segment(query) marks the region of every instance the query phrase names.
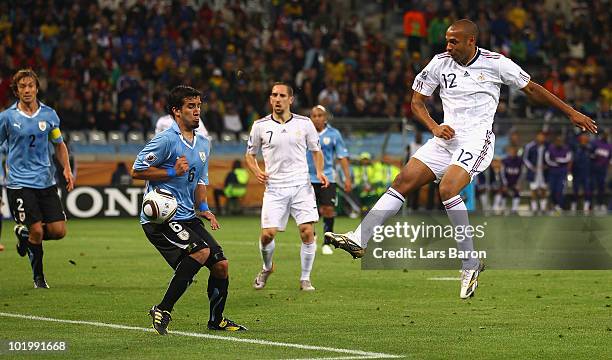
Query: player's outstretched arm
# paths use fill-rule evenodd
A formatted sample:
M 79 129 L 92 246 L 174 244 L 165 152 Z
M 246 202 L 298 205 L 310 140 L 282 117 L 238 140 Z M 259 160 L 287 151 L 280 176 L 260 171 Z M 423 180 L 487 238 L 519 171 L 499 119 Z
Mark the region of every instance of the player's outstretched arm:
M 593 133 L 597 133 L 597 126 L 594 120 L 576 110 L 540 85 L 532 81 L 530 81 L 522 90 L 527 95 L 529 99 L 537 103 L 549 105 L 563 112 L 570 120 L 574 125 L 580 128 L 584 131 L 589 131 Z
M 257 179 L 261 184 L 265 184 L 268 180 L 268 176 L 265 172 L 260 169 L 255 155 L 248 153 L 245 156 L 245 162 L 249 170 Z
M 60 142 L 54 144 L 55 151 L 58 159 L 63 168 L 63 175 L 66 181 L 66 188 L 69 192 L 73 190 L 74 186 L 74 179 L 72 174 L 72 170 L 70 164 L 68 151 L 67 147 L 64 142 Z
M 220 228 L 220 225 L 217 220 L 215 216 L 208 207 L 207 194 L 207 189 L 206 185 L 200 183 L 196 186 L 195 195 L 195 200 L 196 214 L 201 217 L 204 218 L 210 222 L 211 228 L 212 230 L 216 230 Z
M 173 168 L 169 169 L 155 167 L 151 166 L 145 169 L 141 170 L 134 170 L 132 174 L 133 179 L 143 180 L 160 181 L 164 181 L 177 176 L 181 176 L 189 170 L 189 165 L 187 161 L 185 156 L 182 156 L 177 159 Z
M 429 97 L 414 90 L 411 102 L 411 109 L 414 115 L 417 119 L 420 122 L 430 131 L 431 131 L 434 136 L 442 138 L 446 140 L 450 140 L 454 135 L 454 129 L 447 125 L 438 125 L 434 119 L 430 115 L 427 109 L 425 103 L 425 99 Z

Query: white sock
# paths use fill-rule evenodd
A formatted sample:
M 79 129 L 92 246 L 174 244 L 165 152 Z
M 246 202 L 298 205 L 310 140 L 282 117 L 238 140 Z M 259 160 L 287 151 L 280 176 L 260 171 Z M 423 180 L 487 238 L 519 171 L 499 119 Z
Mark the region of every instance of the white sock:
M 583 210 L 586 212 L 590 211 L 590 201 L 585 201 L 583 205 Z
M 503 198 L 501 194 L 495 194 L 494 199 L 494 203 L 493 210 L 498 211 L 504 210 L 503 209 Z
M 390 187 L 375 204 L 353 233 L 353 238 L 358 244 L 364 248 L 366 248 L 369 241 L 373 235 L 374 229 L 377 226 L 384 224 L 386 220 L 395 215 L 401 208 L 405 200 L 404 196 L 394 189 Z
M 270 243 L 265 246 L 261 245 L 261 241 L 259 242 L 259 246 L 262 257 L 263 263 L 263 270 L 268 271 L 272 270 L 272 259 L 275 247 L 275 243 L 274 238 Z
M 547 209 L 547 200 L 545 197 L 544 199 L 540 199 L 540 208 L 542 211 L 546 211 Z
M 577 202 L 572 202 L 570 208 L 571 211 L 576 211 L 577 209 Z
M 301 262 L 301 268 L 302 268 L 300 280 L 310 280 L 310 275 L 313 265 L 316 253 L 316 244 L 314 241 L 312 244 L 306 244 L 302 243 L 300 252 Z
M 489 209 L 489 203 L 488 194 L 485 192 L 480 195 L 480 200 L 482 208 L 482 211 L 488 211 Z
M 512 211 L 518 211 L 518 210 L 520 203 L 520 198 L 518 197 L 514 197 L 512 201 Z
M 538 205 L 536 200 L 534 199 L 532 199 L 530 205 L 531 203 L 531 208 L 532 212 L 536 212 L 538 209 Z
M 470 225 L 469 222 L 467 209 L 460 195 L 455 196 L 443 202 L 447 212 L 447 214 L 451 223 L 455 229 L 455 234 L 458 250 L 463 251 L 474 251 L 472 236 L 468 236 L 468 233 L 464 231 L 463 232 L 457 231 L 460 225 L 462 230 L 463 229 Z M 476 269 L 479 264 L 479 260 L 471 257 L 462 258 L 462 269 Z

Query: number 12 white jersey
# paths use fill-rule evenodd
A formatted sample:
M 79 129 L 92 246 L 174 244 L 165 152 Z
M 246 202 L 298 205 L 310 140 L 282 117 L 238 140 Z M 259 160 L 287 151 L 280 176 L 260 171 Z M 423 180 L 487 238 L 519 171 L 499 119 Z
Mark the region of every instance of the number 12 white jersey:
M 320 151 L 319 136 L 311 120 L 307 117 L 291 113 L 290 119 L 284 123 L 277 122 L 269 115 L 254 122 L 250 134 L 247 149 L 248 154 L 256 155 L 261 147 L 264 160 L 265 170 L 269 177 L 267 187 L 291 187 L 306 184 L 310 184 L 310 180 L 306 154 L 307 150 L 314 151 Z
M 440 87 L 440 96 L 443 104 L 444 116 L 444 124 L 454 128 L 456 136 L 460 139 L 468 137 L 473 130 L 491 130 L 495 114 L 499 101 L 501 85 L 505 84 L 512 87 L 522 89 L 530 82 L 530 76 L 511 60 L 503 55 L 483 49 L 477 48 L 477 52 L 474 58 L 465 66 L 461 65 L 452 59 L 451 55 L 447 52 L 436 55 L 422 71 L 415 78 L 412 89 L 425 96 L 430 96 L 439 85 Z

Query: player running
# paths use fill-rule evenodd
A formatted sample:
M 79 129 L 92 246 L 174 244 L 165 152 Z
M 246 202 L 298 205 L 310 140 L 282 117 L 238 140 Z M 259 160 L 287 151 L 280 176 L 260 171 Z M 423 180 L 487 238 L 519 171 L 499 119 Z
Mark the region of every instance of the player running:
M 459 193 L 473 178 L 488 167 L 493 157 L 495 136 L 491 130 L 494 116 L 497 108 L 502 84 L 521 89 L 531 100 L 553 106 L 567 115 L 572 123 L 584 130 L 595 132 L 597 128 L 594 121 L 571 107 L 536 83 L 530 81 L 530 76 L 511 60 L 500 54 L 477 47 L 478 29 L 475 23 L 464 18 L 452 24 L 446 32 L 447 52 L 436 55 L 414 80 L 413 87 L 414 92 L 411 105 L 415 117 L 433 133 L 434 137 L 418 150 L 395 179 L 393 184 L 374 206 L 355 231 L 344 234 L 325 233 L 325 241 L 348 252 L 355 257 L 362 257 L 375 227 L 380 225 L 399 211 L 409 193 L 434 180 L 440 181 L 439 191 L 450 221 L 456 230 L 457 247 L 464 254 L 470 254 L 474 249 L 471 234 L 463 230 L 469 223 L 466 207 Z M 478 258 L 462 257 L 462 270 L 460 296 L 463 300 L 474 295 L 480 272 L 484 270 L 484 265 Z M 440 126 L 430 116 L 425 105 L 426 98 L 430 97 L 439 85 L 444 111 L 444 121 Z
M 59 127 L 60 120 L 55 111 L 38 100 L 39 81 L 35 72 L 29 68 L 18 71 L 13 77 L 11 87 L 18 101 L 0 114 L 0 143 L 8 142 L 7 162 L 8 166 L 7 189 L 10 208 L 16 222 L 15 231 L 18 240 L 17 251 L 20 256 L 28 255 L 32 269 L 35 288 L 49 288 L 43 272 L 43 240 L 59 240 L 66 236 L 66 216 L 58 194 L 53 166 L 50 161 L 49 144 L 53 145 L 57 157 L 63 168 L 63 176 L 66 182 L 66 190 L 71 191 L 74 187 L 74 181 L 69 161 L 69 155 Z
M 290 112 L 290 106 L 293 101 L 293 90 L 289 85 L 282 83 L 275 83 L 270 94 L 270 102 L 273 112 L 269 115 L 256 121 L 253 125 L 249 138 L 245 162 L 248 168 L 252 172 L 259 182 L 266 185 L 262 204 L 261 221 L 260 249 L 263 261 L 263 268 L 256 277 L 253 284 L 254 289 L 263 289 L 274 268 L 272 259 L 275 247 L 274 237 L 278 231 L 284 231 L 290 214 L 295 220 L 298 226 L 302 243 L 300 252 L 301 264 L 300 289 L 304 291 L 312 291 L 316 289 L 311 284 L 310 276 L 316 253 L 316 245 L 314 237 L 314 224 L 319 218 L 314 191 L 310 181 L 306 156 L 307 149 L 312 151 L 317 177 L 324 189 L 330 184 L 323 172 L 323 157 L 319 143 L 319 137 L 313 123 L 306 117 Z M 264 160 L 265 172 L 259 167 L 256 156 L 261 148 Z

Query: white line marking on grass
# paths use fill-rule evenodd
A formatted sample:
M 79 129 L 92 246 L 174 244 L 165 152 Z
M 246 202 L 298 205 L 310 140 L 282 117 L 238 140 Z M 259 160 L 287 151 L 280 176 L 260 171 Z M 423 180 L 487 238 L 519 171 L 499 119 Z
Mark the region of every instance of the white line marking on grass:
M 431 277 L 433 278 L 429 278 L 426 280 L 439 281 L 458 281 L 462 279 L 455 277 Z
M 169 331 L 170 334 L 177 335 L 229 341 L 262 345 L 292 348 L 304 350 L 323 351 L 356 355 L 360 357 L 349 357 L 352 358 L 360 358 L 367 359 L 398 358 L 402 356 L 380 353 L 368 352 L 357 350 L 307 345 L 291 343 L 277 342 L 264 340 L 224 336 L 191 332 L 175 331 Z M 127 330 L 133 330 L 147 332 L 156 332 L 151 328 L 146 328 L 115 324 L 87 321 L 59 319 L 35 316 L 0 312 L 0 316 L 33 320 L 45 321 L 70 324 L 87 325 Z M 324 358 L 327 359 L 341 359 L 339 358 Z M 343 359 L 350 359 L 348 357 Z

